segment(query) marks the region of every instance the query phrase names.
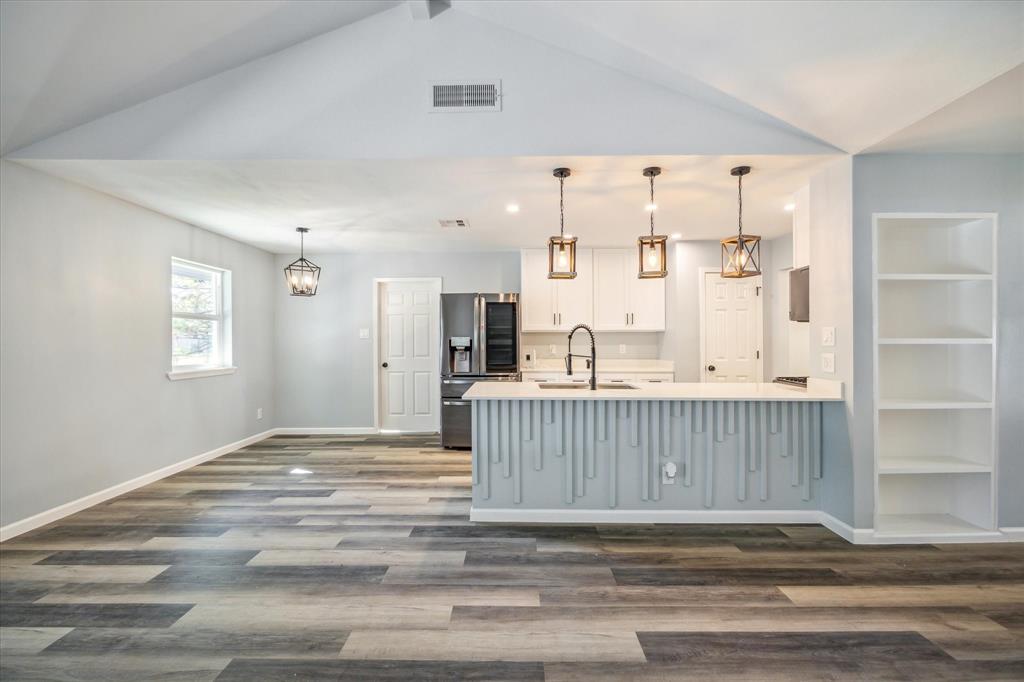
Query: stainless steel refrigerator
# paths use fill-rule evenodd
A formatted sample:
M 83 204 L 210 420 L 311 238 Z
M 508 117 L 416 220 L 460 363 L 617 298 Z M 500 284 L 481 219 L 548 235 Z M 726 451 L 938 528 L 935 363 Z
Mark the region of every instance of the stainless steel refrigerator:
M 463 395 L 476 381 L 520 381 L 519 355 L 520 329 L 518 294 L 514 293 L 441 294 L 441 444 L 447 448 L 471 448 L 471 406 L 469 401 L 463 399 Z

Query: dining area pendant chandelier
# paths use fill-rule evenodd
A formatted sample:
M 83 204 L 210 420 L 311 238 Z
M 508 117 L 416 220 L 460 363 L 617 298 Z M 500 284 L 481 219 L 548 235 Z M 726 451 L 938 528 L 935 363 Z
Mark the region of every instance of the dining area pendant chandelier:
M 566 236 L 564 230 L 564 180 L 572 174 L 569 168 L 555 168 L 552 175 L 559 179 L 560 201 L 559 205 L 560 215 L 560 235 L 548 238 L 548 279 L 574 279 L 576 275 L 576 248 L 577 238 L 573 236 Z
M 743 206 L 742 195 L 742 178 L 751 172 L 750 166 L 739 166 L 731 169 L 730 174 L 738 179 L 738 235 L 721 240 L 721 278 L 739 278 L 756 276 L 761 274 L 760 263 L 760 235 L 744 235 L 742 217 Z
M 656 210 L 656 205 L 654 199 L 654 178 L 662 172 L 660 167 L 648 167 L 643 170 L 643 175 L 649 179 L 650 191 L 650 201 L 647 208 L 650 214 L 650 233 L 639 237 L 637 241 L 639 262 L 638 275 L 639 279 L 656 278 L 663 278 L 667 276 L 667 235 L 654 235 L 654 214 Z
M 304 235 L 309 232 L 309 228 L 299 227 L 295 230 L 300 234 L 300 258 L 296 260 L 284 268 L 286 283 L 292 296 L 299 296 L 310 297 L 316 295 L 321 268 L 310 261 L 304 258 Z

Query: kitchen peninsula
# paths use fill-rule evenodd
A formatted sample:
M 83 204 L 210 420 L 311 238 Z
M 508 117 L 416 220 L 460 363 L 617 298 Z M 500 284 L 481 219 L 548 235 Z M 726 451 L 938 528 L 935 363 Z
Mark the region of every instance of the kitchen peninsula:
M 673 383 L 599 384 L 596 391 L 583 385 L 522 383 L 476 384 L 464 396 L 472 402 L 473 484 L 472 519 L 477 521 L 634 523 L 750 520 L 752 513 L 777 523 L 792 511 L 792 522 L 811 518 L 818 506 L 815 496 L 822 473 L 821 417 L 823 403 L 842 400 L 840 382 L 812 379 L 806 389 L 767 383 Z

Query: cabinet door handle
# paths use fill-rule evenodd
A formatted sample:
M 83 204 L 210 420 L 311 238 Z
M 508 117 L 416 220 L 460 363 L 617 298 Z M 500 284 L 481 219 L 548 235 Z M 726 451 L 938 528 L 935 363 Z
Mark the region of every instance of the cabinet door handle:
M 629 315 L 630 314 L 626 313 L 625 318 L 625 323 L 628 327 L 629 321 Z

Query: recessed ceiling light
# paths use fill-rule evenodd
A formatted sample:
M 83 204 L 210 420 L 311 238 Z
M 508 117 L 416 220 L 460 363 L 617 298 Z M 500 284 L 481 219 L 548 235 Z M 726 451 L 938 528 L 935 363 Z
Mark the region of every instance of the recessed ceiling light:
M 789 203 L 784 206 L 784 210 L 788 212 L 793 212 L 795 209 L 795 203 Z
M 506 211 L 511 214 L 519 213 L 520 209 L 520 205 L 514 203 L 510 203 L 506 205 Z
M 681 240 L 683 235 L 680 233 L 672 233 L 670 236 L 672 240 L 676 241 Z
M 288 473 L 292 474 L 296 474 L 300 475 L 305 474 L 310 474 L 313 472 L 311 471 L 306 469 L 300 468 L 294 468 Z

